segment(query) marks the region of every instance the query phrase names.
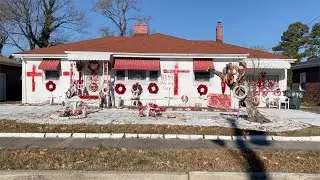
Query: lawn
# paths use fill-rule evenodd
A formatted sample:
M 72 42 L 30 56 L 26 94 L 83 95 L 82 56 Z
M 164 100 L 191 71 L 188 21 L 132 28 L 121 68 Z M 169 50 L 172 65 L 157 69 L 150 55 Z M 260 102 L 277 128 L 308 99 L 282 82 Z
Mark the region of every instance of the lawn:
M 105 125 L 85 124 L 75 124 L 73 125 L 59 124 L 58 125 L 48 124 L 20 123 L 12 120 L 0 120 L 0 132 L 14 132 L 23 133 L 27 132 L 50 133 L 109 133 L 130 133 L 153 134 L 202 134 L 223 135 L 227 136 L 230 135 L 234 135 L 234 129 L 230 128 L 211 126 L 213 127 L 203 126 L 189 126 L 167 125 L 139 125 L 127 124 L 121 125 L 109 124 Z M 268 132 L 266 133 L 261 131 L 243 130 L 242 134 L 249 135 L 268 135 L 291 136 L 320 136 L 320 127 L 310 127 L 303 129 L 294 131 L 278 132 Z
M 259 152 L 232 150 L 225 150 L 217 149 L 213 150 L 207 149 L 149 149 L 145 150 L 137 149 L 131 149 L 93 148 L 91 149 L 32 149 L 10 150 L 2 150 L 0 153 L 0 170 L 22 170 L 26 169 L 31 170 L 85 170 L 108 171 L 178 171 L 182 172 L 195 171 L 232 172 L 276 172 L 299 173 L 320 173 L 320 152 L 299 152 L 277 151 Z

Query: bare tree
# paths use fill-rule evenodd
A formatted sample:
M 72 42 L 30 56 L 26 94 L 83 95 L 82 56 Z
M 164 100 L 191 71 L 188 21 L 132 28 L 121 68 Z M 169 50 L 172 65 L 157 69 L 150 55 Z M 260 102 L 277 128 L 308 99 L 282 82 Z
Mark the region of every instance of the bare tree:
M 114 24 L 116 28 L 116 32 L 121 36 L 123 36 L 127 35 L 130 30 L 129 28 L 128 30 L 128 24 L 133 21 L 146 22 L 150 20 L 150 17 L 133 15 L 131 14 L 135 14 L 141 10 L 141 0 L 96 0 L 95 4 L 94 5 L 94 9 L 95 11 L 100 13 Z M 106 28 L 109 30 L 106 32 L 110 33 L 110 28 Z
M 61 40 L 60 35 L 55 32 L 59 31 L 65 33 L 70 30 L 81 32 L 85 24 L 85 12 L 74 7 L 73 0 L 2 0 L 0 3 L 0 15 L 5 21 L 5 26 L 2 26 L 5 30 L 8 36 L 8 43 L 17 47 L 23 51 L 29 49 L 41 48 L 56 44 L 58 39 L 59 43 L 66 40 Z
M 0 55 L 2 55 L 2 51 L 5 44 L 8 38 L 8 36 L 6 32 L 1 28 L 1 25 L 0 27 Z

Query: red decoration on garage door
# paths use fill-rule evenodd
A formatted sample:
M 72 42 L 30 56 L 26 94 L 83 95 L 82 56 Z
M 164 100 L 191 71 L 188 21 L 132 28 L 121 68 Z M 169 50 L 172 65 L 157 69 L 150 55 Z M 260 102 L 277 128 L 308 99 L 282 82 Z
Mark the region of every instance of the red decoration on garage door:
M 33 65 L 32 70 L 32 72 L 27 72 L 27 77 L 32 77 L 32 92 L 35 92 L 35 88 L 36 84 L 35 79 L 36 76 L 42 76 L 42 72 L 36 72 L 36 65 Z
M 230 109 L 231 107 L 231 96 L 226 95 L 222 94 L 209 94 L 208 97 L 208 106 L 211 107 L 217 108 Z

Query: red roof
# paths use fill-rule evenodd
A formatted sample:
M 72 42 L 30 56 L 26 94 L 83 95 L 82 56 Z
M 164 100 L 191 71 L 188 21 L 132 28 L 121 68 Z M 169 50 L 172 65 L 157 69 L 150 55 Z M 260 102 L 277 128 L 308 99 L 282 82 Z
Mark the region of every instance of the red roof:
M 151 59 L 125 58 L 116 58 L 114 62 L 114 63 L 113 69 L 126 70 L 124 69 L 141 70 L 160 70 L 160 59 Z
M 36 49 L 29 51 L 22 52 L 19 54 L 65 54 L 64 50 L 65 51 L 85 51 L 106 52 L 139 53 L 166 53 L 189 54 L 249 54 L 249 57 L 262 58 L 270 58 L 285 59 L 286 57 L 279 55 L 266 52 L 223 43 L 211 41 L 187 40 L 163 34 L 157 33 L 155 34 L 141 36 L 121 37 L 112 37 L 112 36 L 89 40 L 66 44 L 58 45 L 46 48 Z

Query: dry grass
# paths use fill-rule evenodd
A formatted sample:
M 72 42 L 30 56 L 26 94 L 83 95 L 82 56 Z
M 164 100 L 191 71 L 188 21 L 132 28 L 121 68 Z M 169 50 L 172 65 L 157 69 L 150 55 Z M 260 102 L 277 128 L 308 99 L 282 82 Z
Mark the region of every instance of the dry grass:
M 23 102 L 21 101 L 0 101 L 0 104 L 20 104 Z
M 134 149 L 109 149 L 95 148 L 93 149 L 34 149 L 12 150 L 4 150 L 0 152 L 0 169 L 5 170 L 19 170 L 26 169 L 30 170 L 34 169 L 49 170 L 90 170 L 113 171 L 193 171 L 240 172 L 244 172 L 254 168 L 257 164 L 253 161 L 249 160 L 252 156 L 256 156 L 262 164 L 263 168 L 257 171 L 274 172 L 303 173 L 320 173 L 320 153 L 314 152 L 259 152 L 255 154 L 247 154 L 243 155 L 239 150 L 224 150 L 192 149 L 181 150 L 173 149 L 144 150 Z
M 230 135 L 234 135 L 234 131 L 232 128 L 220 127 L 191 126 L 165 125 L 133 125 L 129 124 L 121 125 L 109 124 L 105 125 L 85 124 L 73 124 L 75 125 L 60 124 L 56 125 L 50 124 L 20 123 L 12 120 L 0 120 L 0 132 L 17 132 L 21 133 L 28 132 L 51 133 L 62 133 L 66 132 L 71 133 L 124 133 L 159 134 L 204 134 L 223 135 L 227 136 Z M 273 133 L 275 132 L 266 133 L 261 131 L 243 130 L 243 134 L 248 135 L 269 135 L 292 136 L 320 136 L 320 127 L 311 127 L 300 130 L 281 132 Z

